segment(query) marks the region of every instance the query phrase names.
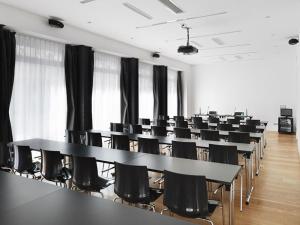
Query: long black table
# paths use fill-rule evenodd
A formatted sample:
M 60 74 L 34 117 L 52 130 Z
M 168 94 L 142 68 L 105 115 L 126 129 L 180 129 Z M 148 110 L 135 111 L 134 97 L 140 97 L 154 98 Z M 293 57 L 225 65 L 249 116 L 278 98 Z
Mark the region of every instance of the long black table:
M 166 169 L 176 172 L 180 172 L 180 167 L 184 171 L 186 175 L 200 175 L 205 176 L 207 180 L 222 184 L 229 186 L 229 197 L 230 201 L 229 208 L 229 224 L 234 224 L 234 195 L 235 179 L 238 175 L 241 169 L 241 166 L 230 165 L 196 160 L 191 163 L 189 159 L 180 159 L 161 155 L 157 156 L 161 163 L 151 164 L 150 170 L 162 172 Z M 31 139 L 29 140 L 12 142 L 8 144 L 9 147 L 16 145 L 27 145 L 33 150 L 39 151 L 43 149 L 51 151 L 60 151 L 64 155 L 69 156 L 73 155 L 87 157 L 93 157 L 100 162 L 113 163 L 116 161 L 128 164 L 135 164 L 139 161 L 144 162 L 144 166 L 148 166 L 146 162 L 153 156 L 150 154 L 142 153 L 95 147 L 88 146 L 77 144 L 73 144 L 41 139 Z M 195 170 L 195 168 L 199 168 L 199 170 Z
M 6 173 L 0 172 L 0 224 L 7 225 L 22 225 L 26 224 L 35 225 L 81 225 L 85 224 L 94 225 L 118 225 L 122 224 L 127 225 L 151 225 L 155 224 L 170 225 L 192 225 L 190 223 L 166 216 L 140 209 L 116 203 L 112 201 L 90 196 L 83 193 L 76 192 L 66 189 L 57 188 L 56 186 Z

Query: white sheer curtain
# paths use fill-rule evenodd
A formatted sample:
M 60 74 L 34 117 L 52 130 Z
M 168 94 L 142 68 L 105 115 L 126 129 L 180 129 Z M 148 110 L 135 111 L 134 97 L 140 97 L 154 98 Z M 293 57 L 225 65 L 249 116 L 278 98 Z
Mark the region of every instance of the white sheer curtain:
M 153 91 L 153 65 L 152 65 L 145 63 L 140 63 L 139 66 L 139 117 L 142 118 L 146 118 L 153 119 L 153 107 L 154 102 Z
M 170 69 L 168 69 L 168 114 L 170 117 L 170 118 L 177 115 L 177 71 Z
M 93 128 L 95 129 L 108 130 L 110 126 L 110 122 L 120 122 L 120 72 L 121 68 L 120 61 L 120 57 L 98 52 L 95 52 L 94 63 L 94 70 L 93 93 L 92 101 L 93 107 L 92 111 L 93 113 Z
M 54 42 L 34 37 L 18 34 L 16 37 L 16 54 L 15 75 L 11 106 L 10 107 L 10 115 L 14 140 L 19 140 L 33 138 L 42 138 L 56 140 L 64 140 L 64 134 L 66 126 L 66 118 L 67 106 L 64 67 L 64 52 L 65 48 L 64 44 Z

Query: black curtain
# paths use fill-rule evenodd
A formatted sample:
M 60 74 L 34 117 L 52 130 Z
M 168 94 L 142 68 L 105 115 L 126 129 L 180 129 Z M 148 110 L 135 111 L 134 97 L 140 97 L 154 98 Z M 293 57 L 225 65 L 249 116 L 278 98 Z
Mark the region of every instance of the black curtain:
M 134 58 L 121 58 L 121 74 L 120 78 L 121 100 L 121 122 L 125 124 L 138 124 L 139 114 L 139 75 L 138 77 L 139 71 L 139 66 L 138 68 L 139 63 L 138 59 Z
M 70 130 L 84 131 L 85 130 L 92 129 L 92 97 L 93 81 L 94 59 L 94 53 L 91 47 L 83 46 L 78 46 L 66 45 L 65 58 L 65 74 L 67 97 L 67 129 Z
M 182 71 L 178 71 L 177 80 L 177 115 L 179 116 L 183 116 L 183 96 L 182 79 Z
M 9 114 L 9 110 L 12 93 L 14 80 L 15 60 L 16 50 L 16 46 L 15 33 L 8 30 L 4 28 L 4 25 L 0 25 L 0 166 L 7 165 L 8 155 L 8 151 L 7 144 L 13 140 L 10 119 Z
M 153 112 L 154 119 L 158 119 L 158 117 L 162 115 L 162 116 L 167 117 L 168 113 L 167 106 L 168 108 L 168 96 L 167 98 L 168 92 L 168 83 L 167 85 L 168 79 L 168 77 L 167 66 L 155 65 L 153 67 L 153 84 L 154 104 L 154 114 Z

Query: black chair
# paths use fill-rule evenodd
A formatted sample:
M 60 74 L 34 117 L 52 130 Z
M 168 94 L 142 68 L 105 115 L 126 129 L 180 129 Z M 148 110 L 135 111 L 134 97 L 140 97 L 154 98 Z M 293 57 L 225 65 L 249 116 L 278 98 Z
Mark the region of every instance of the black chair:
M 168 171 L 164 171 L 164 176 L 165 180 L 164 185 L 164 195 L 163 204 L 168 208 L 161 211 L 162 215 L 164 211 L 169 210 L 173 213 L 184 217 L 201 219 L 212 224 L 214 224 L 209 217 L 215 210 L 219 204 L 219 202 L 212 200 L 208 200 L 208 196 L 206 178 L 205 176 L 198 176 L 186 175 L 175 173 Z
M 219 124 L 218 125 L 218 130 L 223 131 L 233 131 L 234 129 L 232 125 L 232 124 L 225 123 L 221 123 Z
M 219 124 L 220 123 L 220 119 L 217 117 L 213 116 L 209 116 L 208 120 L 210 124 L 211 123 L 215 123 Z
M 167 126 L 167 120 L 158 119 L 154 121 L 154 125 L 156 126 L 165 127 Z
M 244 143 L 249 144 L 251 142 L 250 135 L 248 132 L 229 132 L 228 142 L 229 140 L 229 142 L 238 143 Z
M 117 149 L 121 150 L 130 151 L 129 137 L 126 135 L 111 135 L 111 145 L 113 149 Z
M 228 118 L 227 121 L 228 124 L 240 124 L 240 121 L 241 119 L 237 117 L 233 118 Z
M 174 116 L 174 120 L 177 121 L 184 121 L 184 116 Z
M 244 114 L 244 112 L 236 112 L 235 111 L 234 116 L 243 116 Z
M 255 120 L 251 119 L 251 121 L 249 118 L 247 121 L 246 119 L 246 124 L 249 125 L 257 126 L 261 125 L 261 121 L 259 120 Z
M 65 141 L 68 143 L 79 144 L 83 144 L 83 138 L 82 138 L 85 133 L 85 132 L 73 130 L 66 130 L 65 133 Z
M 169 120 L 169 116 L 163 115 L 158 115 L 158 118 L 156 119 L 163 120 Z
M 71 172 L 68 168 L 64 167 L 62 162 L 63 158 L 59 151 L 53 151 L 41 150 L 42 154 L 41 163 L 41 171 L 42 179 L 45 179 L 52 182 L 59 183 L 63 184 L 64 187 L 66 183 L 66 181 L 71 179 Z
M 202 123 L 202 117 L 193 117 L 191 118 L 193 123 L 196 124 L 194 123 L 198 124 Z
M 220 139 L 219 131 L 218 130 L 214 130 L 202 129 L 200 132 L 201 139 L 204 140 L 215 141 L 219 141 Z
M 0 171 L 9 172 L 11 172 L 12 162 L 14 160 L 11 160 L 11 156 L 9 148 L 4 144 L 2 143 L 0 143 Z
M 159 155 L 160 153 L 159 143 L 158 139 L 150 138 L 138 138 L 138 152 L 149 153 L 151 154 L 155 154 Z
M 162 192 L 160 189 L 149 188 L 149 184 L 148 171 L 146 166 L 136 166 L 124 164 L 119 163 L 115 162 L 115 178 L 114 191 L 117 196 L 123 200 L 129 203 L 134 204 L 140 204 L 149 206 L 155 212 L 155 205 L 152 203 L 161 196 Z M 115 201 L 119 198 L 115 198 L 114 201 Z
M 151 135 L 156 136 L 167 136 L 167 132 L 166 127 L 162 126 L 164 127 L 158 126 L 151 126 Z
M 89 192 L 99 192 L 103 189 L 113 184 L 113 181 L 98 176 L 97 165 L 96 159 L 94 158 L 82 157 L 74 156 L 72 157 L 73 165 L 72 182 L 74 186 L 73 185 L 72 189 L 78 189 Z
M 134 125 L 130 124 L 129 127 L 129 133 L 132 134 L 142 134 L 143 133 L 142 126 L 143 125 Z
M 194 124 L 194 128 L 197 129 L 208 129 L 209 128 L 208 123 L 200 123 L 198 124 Z
M 188 128 L 188 122 L 183 120 L 184 121 L 179 120 L 175 122 L 175 127 L 182 128 Z
M 119 132 L 123 132 L 124 126 L 122 123 L 110 123 L 110 131 Z
M 240 125 L 239 127 L 239 131 L 244 132 L 249 132 L 253 133 L 257 132 L 256 125 Z
M 173 130 L 176 138 L 184 138 L 191 139 L 191 130 L 188 128 L 181 128 L 175 127 Z
M 101 133 L 99 133 L 87 132 L 86 135 L 86 145 L 91 146 L 102 147 L 102 138 Z
M 172 156 L 175 157 L 180 158 L 197 160 L 197 152 L 196 143 L 194 142 L 188 142 L 172 141 Z
M 144 118 L 140 118 L 139 120 L 139 124 L 144 125 L 150 125 L 151 124 L 150 119 Z
M 212 162 L 228 164 L 235 165 L 239 165 L 238 157 L 237 146 L 220 145 L 216 145 L 210 144 L 209 147 L 209 161 Z M 242 198 L 243 183 L 242 172 L 240 172 L 240 211 L 242 211 L 242 207 L 243 203 Z
M 15 172 L 17 172 L 21 174 L 19 175 L 26 174 L 27 178 L 29 176 L 27 175 L 32 175 L 34 179 L 38 177 L 35 175 L 40 172 L 40 168 L 41 168 L 40 162 L 34 162 L 33 163 L 31 150 L 29 146 L 20 146 L 14 145 L 14 165 L 13 167 Z
M 209 113 L 207 114 L 212 115 L 217 115 L 217 111 L 209 111 Z

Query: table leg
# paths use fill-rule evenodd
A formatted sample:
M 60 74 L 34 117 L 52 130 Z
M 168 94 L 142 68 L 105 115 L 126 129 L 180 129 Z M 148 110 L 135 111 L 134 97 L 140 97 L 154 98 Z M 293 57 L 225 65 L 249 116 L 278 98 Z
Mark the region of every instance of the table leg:
M 234 179 L 231 185 L 230 184 L 229 199 L 229 225 L 234 225 L 235 223 L 234 213 L 235 207 L 234 209 L 235 193 L 235 181 Z
M 260 156 L 261 148 L 262 144 L 261 146 L 261 141 L 260 141 L 256 143 L 256 154 L 255 159 L 256 157 L 256 176 L 260 175 L 259 174 L 260 168 Z
M 251 174 L 252 173 L 251 171 L 253 160 L 253 156 L 251 155 L 247 157 L 246 158 L 246 166 L 245 170 L 246 174 L 246 204 L 249 204 L 250 203 L 251 195 L 253 190 Z

